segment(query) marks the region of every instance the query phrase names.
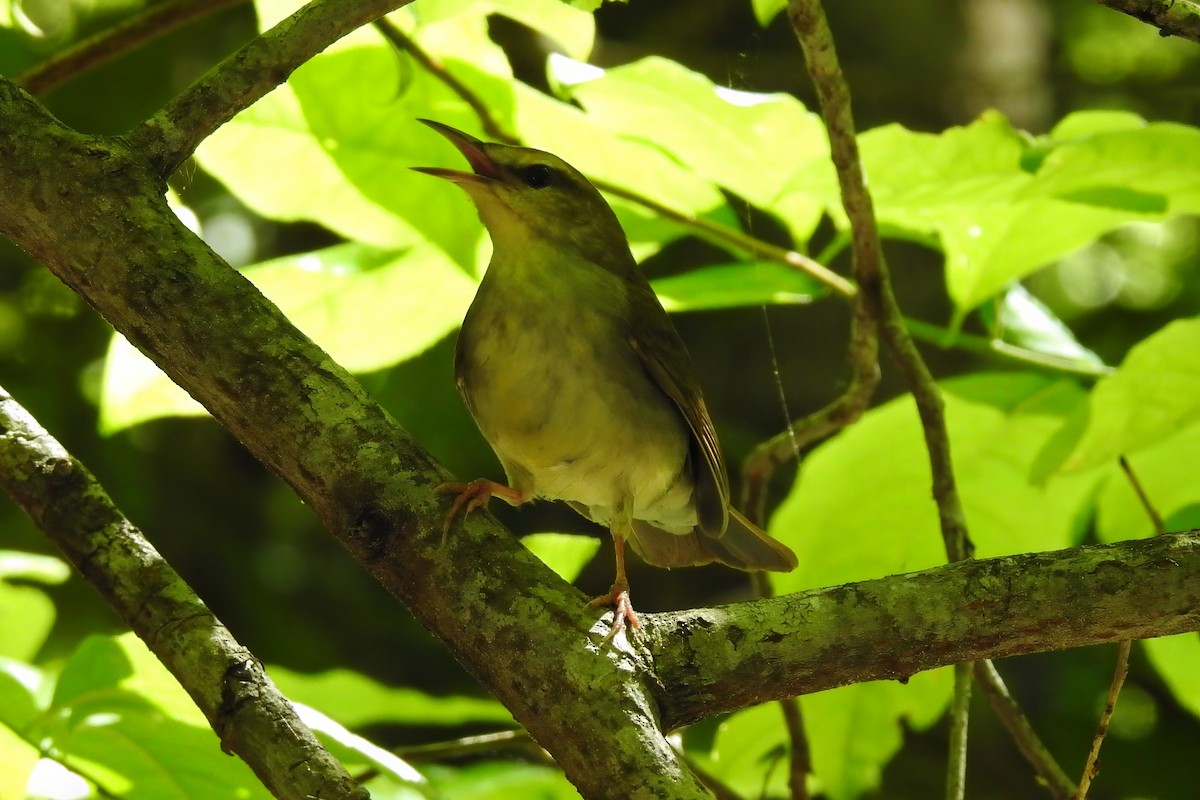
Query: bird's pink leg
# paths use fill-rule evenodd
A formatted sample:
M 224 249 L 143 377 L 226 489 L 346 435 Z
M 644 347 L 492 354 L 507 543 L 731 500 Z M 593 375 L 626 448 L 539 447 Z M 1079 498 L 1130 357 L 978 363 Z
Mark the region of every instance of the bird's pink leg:
M 624 548 L 625 541 L 623 536 L 614 532 L 613 535 L 615 547 L 616 569 L 616 577 L 608 593 L 597 597 L 590 601 L 588 607 L 614 605 L 614 617 L 612 627 L 602 642 L 607 644 L 624 629 L 627 623 L 632 630 L 637 630 L 640 626 L 640 621 L 631 604 L 629 593 L 629 585 L 625 571 Z
M 517 489 L 486 479 L 478 479 L 467 483 L 449 482 L 439 485 L 435 491 L 457 494 L 443 522 L 443 545 L 449 535 L 450 531 L 459 516 L 464 516 L 479 507 L 486 504 L 492 496 L 499 496 L 511 505 L 516 506 L 528 501 L 532 497 L 531 493 Z

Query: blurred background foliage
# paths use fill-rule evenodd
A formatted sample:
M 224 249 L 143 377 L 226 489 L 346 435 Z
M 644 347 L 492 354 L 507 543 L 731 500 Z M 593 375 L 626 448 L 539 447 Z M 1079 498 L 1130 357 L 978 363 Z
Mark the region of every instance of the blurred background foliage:
M 1152 402 L 1191 387 L 1139 379 L 1195 366 L 1198 328 L 1184 319 L 1200 314 L 1198 133 L 1200 49 L 1085 0 L 938 0 L 917 5 L 867 0 L 827 8 L 850 85 L 901 306 L 924 329 L 924 353 L 945 389 L 972 528 L 984 556 L 1149 534 L 1148 524 L 1110 466 L 1119 451 L 1143 449 L 1134 462 L 1173 531 L 1200 524 L 1200 486 L 1191 485 L 1196 411 L 1186 397 L 1163 409 Z M 209 419 L 184 416 L 87 305 L 7 242 L 0 242 L 0 382 L 97 475 L 123 509 L 289 693 L 384 746 L 414 745 L 504 727 L 505 719 L 439 645 L 323 532 L 291 492 Z M 500 476 L 499 467 L 456 396 L 451 375 L 452 340 L 486 248 L 468 203 L 406 166 L 458 163 L 414 118 L 420 113 L 479 133 L 478 120 L 440 84 L 368 31 L 295 74 L 287 91 L 222 128 L 170 182 L 182 216 L 348 366 L 403 426 L 459 476 Z M 720 91 L 787 92 L 811 109 L 814 99 L 793 34 L 770 0 L 604 4 L 591 20 L 544 2 L 418 2 L 395 19 L 448 64 L 528 143 L 556 151 L 594 176 L 762 238 L 824 256 L 845 275 L 848 255 L 819 125 L 793 102 Z M 694 356 L 731 465 L 794 418 L 828 403 L 844 384 L 847 308 L 809 280 L 745 257 L 626 201 L 613 201 L 668 306 Z M 887 358 L 876 413 L 807 460 L 803 482 L 784 469 L 773 483 L 774 530 L 801 554 L 802 569 L 776 582 L 780 592 L 933 565 L 943 560 L 912 403 Z M 804 699 L 820 787 L 831 797 L 929 797 L 941 792 L 946 681 L 936 672 L 902 686 L 877 683 Z M 1200 779 L 1200 688 L 1177 668 L 1200 657 L 1192 640 L 1137 650 L 1092 797 L 1186 797 Z M 257 32 L 254 6 L 236 2 L 71 80 L 40 98 L 64 122 L 83 131 L 117 135 L 139 122 Z M 131 641 L 84 638 L 123 629 L 85 583 L 42 560 L 0 571 L 0 624 L 15 656 L 56 671 L 137 651 Z M 999 667 L 1069 774 L 1081 766 L 1113 667 L 1110 647 L 1008 660 Z M 10 77 L 154 4 L 141 0 L 5 0 L 0 3 L 0 74 Z M 768 706 L 693 727 L 684 738 L 698 759 L 747 797 L 782 796 L 785 780 L 778 709 Z M 497 764 L 474 756 L 425 770 L 446 797 L 569 796 L 569 788 L 534 758 Z M 635 565 L 630 573 L 640 610 L 656 611 L 749 598 L 746 576 L 716 567 L 668 572 Z M 990 712 L 978 700 L 971 724 L 971 797 L 1036 797 L 1040 789 Z M 515 532 L 566 531 L 607 539 L 566 509 L 546 504 L 518 510 L 492 508 Z M 566 543 L 542 541 L 590 593 L 607 587 L 611 566 L 607 542 L 589 563 Z M 53 552 L 17 508 L 0 502 L 0 549 L 21 553 Z M 1038 369 L 966 346 L 993 338 L 1064 360 Z M 1023 209 L 989 250 L 971 222 Z M 955 256 L 998 265 L 991 284 L 953 266 Z M 729 125 L 743 113 L 775 139 L 750 141 Z M 50 635 L 20 643 L 21 620 L 43 620 Z M 408 796 L 384 777 L 372 787 L 377 796 Z M 1088 395 L 1105 364 L 1126 369 Z M 1151 431 L 1128 423 L 1148 402 Z M 585 115 L 534 90 L 569 98 Z M 576 61 L 611 70 L 600 80 Z M 1084 210 L 1060 208 L 1068 192 Z M 1109 165 L 1108 182 L 1087 183 Z M 268 16 L 287 4 L 259 3 Z

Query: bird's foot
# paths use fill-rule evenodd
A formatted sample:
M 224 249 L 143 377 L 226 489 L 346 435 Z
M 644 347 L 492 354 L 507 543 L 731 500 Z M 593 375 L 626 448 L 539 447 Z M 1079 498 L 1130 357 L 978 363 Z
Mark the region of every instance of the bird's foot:
M 492 496 L 498 496 L 515 506 L 529 499 L 524 492 L 487 479 L 478 479 L 467 483 L 455 482 L 446 482 L 435 488 L 439 492 L 454 493 L 456 496 L 443 522 L 443 547 L 446 542 L 450 532 L 459 517 L 467 515 L 480 506 L 485 505 Z
M 641 625 L 640 620 L 633 608 L 630 600 L 628 583 L 618 581 L 613 584 L 608 593 L 595 598 L 588 603 L 586 607 L 609 606 L 614 606 L 614 615 L 611 629 L 602 642 L 602 646 L 606 645 L 625 629 L 627 624 L 631 630 L 638 630 Z

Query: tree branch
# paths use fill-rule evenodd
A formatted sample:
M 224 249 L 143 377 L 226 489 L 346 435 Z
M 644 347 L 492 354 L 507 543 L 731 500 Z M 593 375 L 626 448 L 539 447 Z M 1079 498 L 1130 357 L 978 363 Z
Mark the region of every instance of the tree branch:
M 0 231 L 48 267 L 200 402 L 262 462 L 286 480 L 333 534 L 389 590 L 495 695 L 550 753 L 585 797 L 708 797 L 708 793 L 676 755 L 658 725 L 654 699 L 647 685 L 653 674 L 645 652 L 598 646 L 607 629 L 579 592 L 558 578 L 488 515 L 472 515 L 442 549 L 440 524 L 446 501 L 433 488 L 450 477 L 353 379 L 286 319 L 252 284 L 231 268 L 174 217 L 161 194 L 160 164 L 150 164 L 123 141 L 83 135 L 66 128 L 11 82 L 0 82 Z
M 324 748 L 266 676 L 259 661 L 237 641 L 129 520 L 123 516 L 93 476 L 0 386 L 0 484 L 177 679 L 204 714 L 226 750 L 241 756 L 275 797 L 288 800 L 324 797 L 365 800 L 368 796 Z
M 869 680 L 903 680 L 917 672 L 949 664 L 1200 630 L 1200 530 L 1141 540 L 990 559 L 968 560 L 924 571 L 809 591 L 752 603 L 647 616 L 648 647 L 654 654 L 664 726 L 669 728 L 764 701 Z
M 243 4 L 248 0 L 168 0 L 151 7 L 60 52 L 16 77 L 15 82 L 34 95 L 46 93 L 72 78 L 136 47 L 196 19 L 234 5 Z
M 164 180 L 192 154 L 201 141 L 238 113 L 285 81 L 296 68 L 348 33 L 408 3 L 412 0 L 314 0 L 230 56 L 154 115 L 128 133 L 126 138 L 131 148 L 147 160 L 160 179 Z
M 1159 28 L 1162 36 L 1178 36 L 1200 43 L 1200 6 L 1193 0 L 1096 0 L 1103 5 L 1131 16 L 1141 21 Z

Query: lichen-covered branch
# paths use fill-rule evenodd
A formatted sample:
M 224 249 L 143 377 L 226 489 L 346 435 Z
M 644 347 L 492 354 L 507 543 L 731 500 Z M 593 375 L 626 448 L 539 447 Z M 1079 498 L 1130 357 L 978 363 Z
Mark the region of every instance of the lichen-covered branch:
M 648 616 L 648 646 L 654 654 L 664 726 L 672 727 L 759 702 L 869 680 L 903 679 L 922 670 L 984 658 L 998 658 L 1200 630 L 1200 530 L 1140 540 L 981 560 L 969 560 L 927 570 L 730 606 Z
M 644 652 L 598 646 L 606 630 L 580 593 L 559 579 L 488 515 L 472 515 L 443 549 L 440 526 L 445 500 L 433 487 L 451 477 L 390 418 L 355 380 L 291 324 L 261 293 L 180 223 L 165 204 L 158 169 L 122 141 L 82 135 L 62 125 L 19 88 L 0 79 L 0 231 L 55 273 L 201 403 L 262 462 L 286 480 L 335 536 L 389 590 L 491 691 L 554 757 L 585 797 L 708 797 L 708 792 L 675 754 L 658 724 L 654 699 L 646 684 L 653 672 Z
M 16 83 L 35 95 L 50 91 L 75 76 L 129 51 L 151 39 L 164 34 L 200 17 L 214 13 L 230 6 L 248 2 L 248 0 L 168 0 L 149 7 L 121 22 L 92 36 L 53 56 L 15 78 Z
M 128 519 L 121 514 L 96 479 L 0 386 L 0 484 L 177 679 L 209 721 L 225 749 L 243 759 L 275 797 L 288 800 L 324 797 L 366 800 L 367 795 L 324 748 L 266 676 L 259 661 L 239 643 Z
M 158 112 L 126 135 L 128 142 L 152 167 L 164 181 L 215 130 L 287 79 L 296 68 L 348 33 L 412 1 L 408 0 L 314 0 L 231 55 Z
M 1193 0 L 1097 0 L 1103 5 L 1131 16 L 1141 21 L 1159 28 L 1162 36 L 1177 36 L 1200 43 L 1200 5 Z

